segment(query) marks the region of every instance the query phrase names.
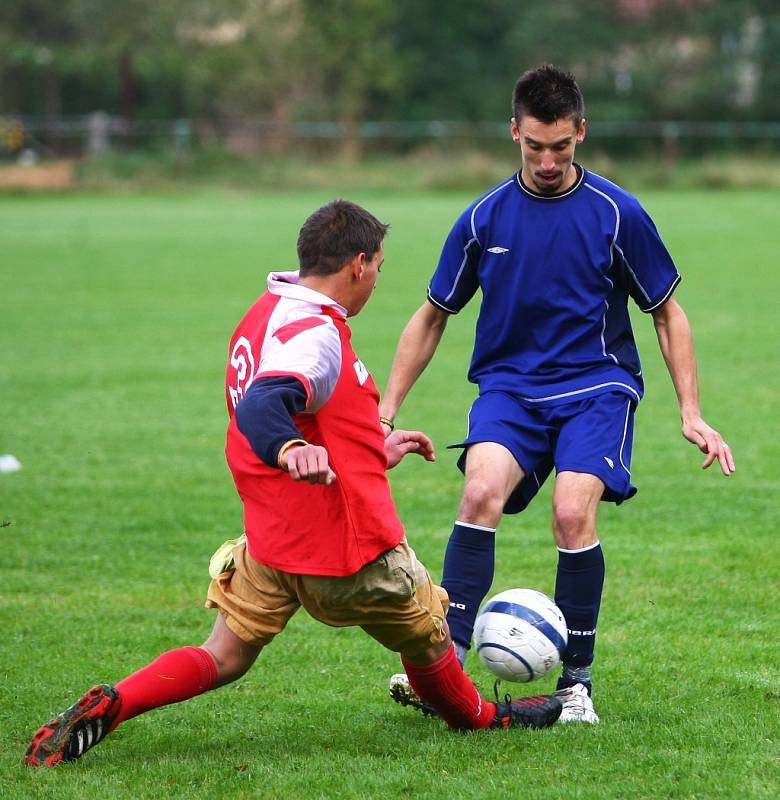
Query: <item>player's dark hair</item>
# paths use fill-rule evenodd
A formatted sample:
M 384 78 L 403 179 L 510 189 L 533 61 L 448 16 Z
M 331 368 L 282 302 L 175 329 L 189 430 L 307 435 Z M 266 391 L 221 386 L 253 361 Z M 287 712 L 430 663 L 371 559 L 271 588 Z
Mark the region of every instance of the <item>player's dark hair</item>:
M 360 253 L 365 253 L 370 259 L 379 250 L 390 226 L 382 223 L 361 206 L 346 200 L 335 200 L 321 207 L 306 220 L 300 231 L 297 242 L 297 250 L 301 276 L 314 275 L 329 275 L 338 272 L 347 262 Z
M 545 64 L 537 68 L 526 72 L 518 79 L 513 91 L 512 108 L 513 116 L 519 122 L 524 115 L 531 116 L 548 125 L 559 119 L 572 118 L 577 128 L 584 116 L 584 99 L 573 74 L 565 72 L 550 64 Z

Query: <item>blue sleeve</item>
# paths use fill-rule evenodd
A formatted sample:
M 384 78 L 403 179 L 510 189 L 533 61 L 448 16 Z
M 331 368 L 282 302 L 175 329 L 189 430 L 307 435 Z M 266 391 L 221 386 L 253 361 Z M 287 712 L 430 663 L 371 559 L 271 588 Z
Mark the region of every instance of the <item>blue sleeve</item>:
M 615 244 L 615 250 L 621 262 L 620 267 L 629 293 L 643 312 L 651 312 L 662 306 L 671 295 L 680 281 L 681 277 L 652 220 L 637 201 L 632 199 L 621 207 L 621 220 Z
M 471 226 L 471 209 L 468 209 L 456 222 L 446 240 L 435 272 L 428 290 L 428 299 L 436 306 L 450 314 L 457 314 L 474 295 L 479 285 L 477 269 L 482 253 L 482 248 Z
M 307 397 L 306 389 L 300 381 L 293 377 L 256 378 L 235 408 L 235 417 L 238 429 L 247 439 L 256 455 L 269 466 L 278 467 L 278 452 L 284 444 L 292 439 L 303 438 L 300 432 L 292 421 L 292 416 L 305 410 Z

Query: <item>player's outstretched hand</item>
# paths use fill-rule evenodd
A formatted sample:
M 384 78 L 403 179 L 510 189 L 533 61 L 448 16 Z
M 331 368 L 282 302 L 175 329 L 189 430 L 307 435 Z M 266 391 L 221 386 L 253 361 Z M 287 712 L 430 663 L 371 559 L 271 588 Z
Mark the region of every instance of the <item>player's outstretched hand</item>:
M 313 484 L 321 484 L 330 485 L 336 480 L 337 476 L 329 466 L 327 449 L 317 445 L 307 444 L 299 446 L 291 447 L 284 455 L 285 466 L 291 477 L 296 481 L 303 480 Z
M 700 416 L 690 421 L 684 422 L 682 430 L 683 436 L 698 447 L 706 456 L 705 460 L 702 465 L 703 470 L 707 468 L 717 459 L 724 475 L 728 476 L 735 472 L 735 461 L 729 445 L 725 443 L 720 433 L 708 425 Z
M 416 453 L 422 456 L 428 461 L 435 462 L 435 454 L 433 444 L 427 435 L 419 431 L 395 430 L 385 438 L 385 448 L 388 460 L 388 469 L 395 467 L 408 453 Z

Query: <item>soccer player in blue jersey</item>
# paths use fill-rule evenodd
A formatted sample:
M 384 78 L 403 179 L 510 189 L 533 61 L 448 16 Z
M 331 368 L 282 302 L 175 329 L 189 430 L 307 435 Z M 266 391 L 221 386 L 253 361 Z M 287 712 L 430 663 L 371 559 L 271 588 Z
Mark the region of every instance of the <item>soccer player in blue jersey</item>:
M 574 162 L 575 148 L 585 139 L 584 101 L 574 76 L 547 64 L 522 75 L 514 89 L 510 134 L 521 150 L 522 169 L 478 198 L 459 217 L 446 240 L 425 301 L 402 333 L 380 410 L 387 433 L 407 393 L 433 356 L 447 323 L 481 289 L 482 299 L 468 378 L 480 388 L 471 410 L 459 465 L 465 476 L 464 493 L 445 555 L 442 584 L 450 595 L 448 623 L 461 660 L 465 659 L 479 605 L 490 589 L 494 573 L 495 531 L 503 513 L 521 512 L 555 468 L 552 527 L 559 554 L 554 598 L 565 616 L 570 634 L 557 691 L 565 706 L 560 721 L 599 722 L 593 706 L 591 669 L 604 576 L 604 560 L 596 526 L 599 500 L 621 503 L 636 494 L 630 474 L 634 413 L 643 393 L 642 372 L 627 310 L 628 297 L 653 318 L 659 344 L 679 400 L 683 436 L 706 454 L 703 468 L 717 461 L 725 476 L 735 471 L 733 455 L 721 436 L 701 416 L 693 341 L 688 319 L 673 294 L 681 278 L 650 217 L 631 194 Z M 392 678 L 393 696 L 416 700 L 401 674 Z

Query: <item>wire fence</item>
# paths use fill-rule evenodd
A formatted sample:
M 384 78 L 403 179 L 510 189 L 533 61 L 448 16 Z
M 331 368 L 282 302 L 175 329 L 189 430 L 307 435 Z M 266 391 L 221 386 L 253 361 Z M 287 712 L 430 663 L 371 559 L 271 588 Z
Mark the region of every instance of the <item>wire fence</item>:
M 116 148 L 171 147 L 180 152 L 198 145 L 213 144 L 248 154 L 269 149 L 279 151 L 297 144 L 342 142 L 346 139 L 355 139 L 365 144 L 392 149 L 415 143 L 450 141 L 473 142 L 507 141 L 509 122 L 421 121 L 365 121 L 355 125 L 334 121 L 305 121 L 286 123 L 251 118 L 211 120 L 176 119 L 172 120 L 130 120 L 98 112 L 84 116 L 51 118 L 0 117 L 0 152 L 7 157 L 36 155 L 40 157 L 98 155 Z M 594 121 L 589 124 L 588 138 L 597 142 L 629 141 L 654 143 L 666 150 L 691 142 L 703 142 L 715 147 L 719 143 L 766 143 L 775 146 L 780 140 L 780 122 L 718 121 Z

